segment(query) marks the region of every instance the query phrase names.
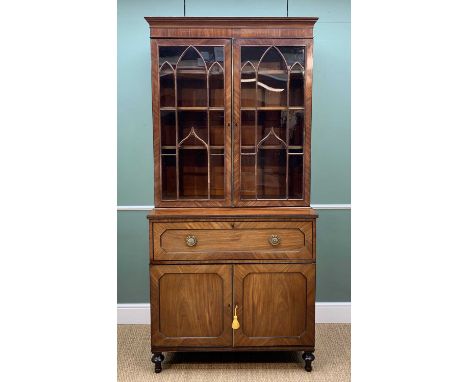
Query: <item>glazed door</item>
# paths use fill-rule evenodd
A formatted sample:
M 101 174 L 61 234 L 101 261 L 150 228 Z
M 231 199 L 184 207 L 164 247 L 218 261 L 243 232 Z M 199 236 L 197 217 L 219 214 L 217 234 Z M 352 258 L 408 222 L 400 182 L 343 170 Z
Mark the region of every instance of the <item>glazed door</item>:
M 240 39 L 234 41 L 233 59 L 234 121 L 234 204 L 238 206 L 308 206 L 310 202 L 310 151 L 312 63 L 312 39 L 274 39 L 246 40 Z
M 232 265 L 157 265 L 150 268 L 151 296 L 151 339 L 153 347 L 194 346 L 210 346 L 217 347 L 232 346 L 231 311 L 232 289 Z
M 247 264 L 234 266 L 234 293 L 233 306 L 237 306 L 237 314 L 240 327 L 234 331 L 234 346 L 238 347 L 261 346 L 314 346 L 315 282 L 315 264 Z
M 153 109 L 154 135 L 155 205 L 161 207 L 231 206 L 231 41 L 223 39 L 151 39 L 152 53 Z

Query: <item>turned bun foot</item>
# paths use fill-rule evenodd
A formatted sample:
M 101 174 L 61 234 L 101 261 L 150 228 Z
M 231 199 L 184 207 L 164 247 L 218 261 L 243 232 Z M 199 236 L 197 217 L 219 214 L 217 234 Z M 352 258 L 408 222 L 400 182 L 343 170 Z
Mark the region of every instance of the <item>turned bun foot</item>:
M 312 362 L 315 358 L 315 357 L 312 352 L 308 351 L 305 351 L 302 356 L 305 362 L 305 366 L 304 368 L 307 372 L 311 372 L 312 370 Z
M 160 373 L 162 370 L 162 361 L 163 361 L 165 357 L 164 356 L 161 352 L 156 352 L 158 353 L 153 353 L 151 360 L 155 365 L 155 373 Z

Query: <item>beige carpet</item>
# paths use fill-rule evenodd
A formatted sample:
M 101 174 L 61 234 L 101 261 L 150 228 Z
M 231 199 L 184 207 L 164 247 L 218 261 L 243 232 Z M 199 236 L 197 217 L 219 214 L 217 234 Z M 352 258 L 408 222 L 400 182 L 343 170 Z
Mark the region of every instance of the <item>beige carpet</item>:
M 301 357 L 302 353 L 288 352 L 271 352 L 175 353 L 164 353 L 163 371 L 159 374 L 154 374 L 154 365 L 150 360 L 151 356 L 150 347 L 150 330 L 149 325 L 118 325 L 118 382 L 142 382 L 151 381 L 180 382 L 209 382 L 213 381 L 232 382 L 236 381 L 275 382 L 305 381 L 324 382 L 339 382 L 350 381 L 350 324 L 316 324 L 316 360 L 312 363 L 313 371 L 309 374 L 303 369 L 304 363 Z

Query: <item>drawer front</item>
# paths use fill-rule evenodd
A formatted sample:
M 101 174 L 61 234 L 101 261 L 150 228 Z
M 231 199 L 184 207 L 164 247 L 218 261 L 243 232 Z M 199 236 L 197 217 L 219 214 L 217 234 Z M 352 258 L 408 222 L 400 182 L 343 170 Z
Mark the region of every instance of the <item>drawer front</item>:
M 153 223 L 153 260 L 228 260 L 271 259 L 305 259 L 309 260 L 313 258 L 312 249 L 313 237 L 312 222 L 195 222 L 191 223 Z

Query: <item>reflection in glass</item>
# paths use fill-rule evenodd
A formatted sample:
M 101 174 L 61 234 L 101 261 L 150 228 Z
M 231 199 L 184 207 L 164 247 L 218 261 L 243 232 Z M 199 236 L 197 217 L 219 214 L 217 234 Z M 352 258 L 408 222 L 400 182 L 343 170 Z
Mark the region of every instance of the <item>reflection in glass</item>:
M 224 198 L 224 154 L 214 154 L 213 151 L 210 157 L 211 162 L 210 165 L 210 198 L 215 199 L 220 199 Z
M 288 66 L 292 67 L 295 63 L 298 63 L 304 67 L 305 65 L 305 50 L 304 46 L 279 46 L 278 48 L 284 57 L 286 61 Z
M 280 138 L 272 127 L 266 136 L 258 143 L 257 162 L 257 198 L 262 199 L 282 199 L 286 198 L 286 166 L 287 144 Z
M 290 72 L 289 95 L 289 106 L 293 106 L 302 107 L 304 106 L 304 69 L 299 63 L 295 63 Z
M 207 115 L 207 111 L 194 111 L 178 110 L 178 119 L 179 131 L 178 129 L 179 145 L 181 140 L 188 136 L 193 128 L 198 136 L 205 142 L 208 142 Z M 192 135 L 192 137 L 183 143 L 186 145 L 201 145 Z
M 223 70 L 221 66 L 217 61 L 211 67 L 209 71 L 209 84 L 210 98 L 210 107 L 224 107 L 224 75 Z
M 175 107 L 175 92 L 174 71 L 171 65 L 166 61 L 161 67 L 159 71 L 160 75 L 160 107 Z
M 255 166 L 255 155 L 241 155 L 241 199 L 256 199 L 256 195 Z
M 241 111 L 241 146 L 252 146 L 256 145 L 255 138 L 255 111 Z
M 287 106 L 287 95 L 288 91 L 287 87 L 288 75 L 288 68 L 285 59 L 276 47 L 270 47 L 264 54 L 260 61 L 258 68 L 258 80 L 257 84 L 258 106 Z
M 271 128 L 273 128 L 278 136 L 284 141 L 286 141 L 286 131 L 287 115 L 287 111 L 283 110 L 265 110 L 261 111 L 258 111 L 258 119 L 257 123 L 258 129 L 258 140 L 260 140 L 264 137 L 269 133 Z
M 176 68 L 177 78 L 177 103 L 179 107 L 207 106 L 207 90 L 206 75 L 207 71 L 206 64 L 198 50 L 194 46 L 189 46 L 180 58 Z
M 176 155 L 166 155 L 161 157 L 161 173 L 162 195 L 162 199 L 165 200 L 176 199 L 177 185 L 176 181 L 177 177 L 176 170 Z
M 179 151 L 179 199 L 206 199 L 208 196 L 208 166 L 207 149 L 183 149 Z
M 243 66 L 241 72 L 241 107 L 256 107 L 256 71 L 253 65 L 248 61 Z
M 286 199 L 286 149 L 272 149 L 262 148 L 258 150 L 257 169 L 257 199 Z
M 303 155 L 289 155 L 288 162 L 289 167 L 288 172 L 289 179 L 288 180 L 288 195 L 290 199 L 302 199 L 303 197 L 302 191 L 303 185 Z
M 290 111 L 289 118 L 289 145 L 298 146 L 302 146 L 304 139 L 304 111 Z
M 176 142 L 175 111 L 160 111 L 160 120 L 161 121 L 160 128 L 161 146 L 174 146 L 175 148 Z
M 224 199 L 224 140 L 225 136 L 224 125 L 224 105 L 225 101 L 224 80 L 224 46 L 159 46 L 159 74 L 160 108 L 160 126 L 161 148 L 160 156 L 161 170 L 161 187 L 163 200 L 191 199 Z
M 210 145 L 217 146 L 224 146 L 224 111 L 216 111 L 210 110 Z
M 305 94 L 304 90 L 305 46 L 241 46 L 241 133 L 241 199 L 303 199 L 303 193 L 304 115 Z

